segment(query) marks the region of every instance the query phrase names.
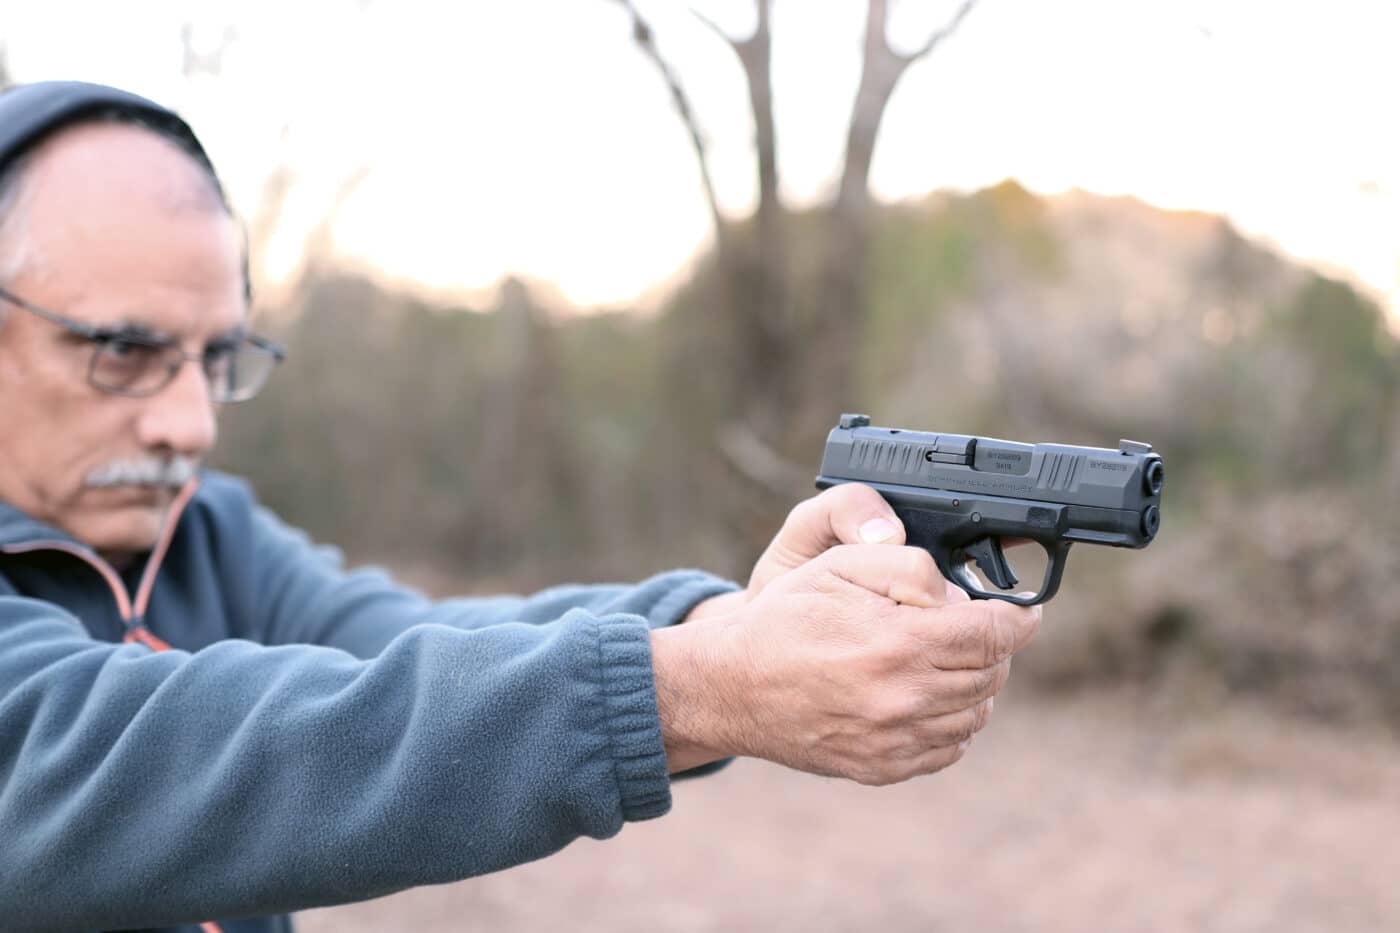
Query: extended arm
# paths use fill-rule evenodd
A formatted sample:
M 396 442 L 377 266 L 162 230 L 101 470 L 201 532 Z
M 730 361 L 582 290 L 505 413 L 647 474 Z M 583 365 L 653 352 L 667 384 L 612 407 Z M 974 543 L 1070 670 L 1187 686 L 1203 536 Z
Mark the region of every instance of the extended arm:
M 669 788 L 652 684 L 647 626 L 635 616 L 571 611 L 555 624 L 499 626 L 486 633 L 425 624 L 402 634 L 369 662 L 322 646 L 261 647 L 234 639 L 192 654 L 94 642 L 75 619 L 46 603 L 0 594 L 0 909 L 0 917 L 35 918 L 41 928 L 123 928 L 290 910 L 380 895 L 409 885 L 443 882 L 539 858 L 581 835 L 606 838 L 628 820 L 657 816 L 669 806 Z
M 551 588 L 528 597 L 510 596 L 471 597 L 432 601 L 396 583 L 380 570 L 369 569 L 346 573 L 334 548 L 314 547 L 303 533 L 287 526 L 263 508 L 253 510 L 248 584 L 234 583 L 233 590 L 257 592 L 260 599 L 250 607 L 249 637 L 270 644 L 310 643 L 338 647 L 362 658 L 372 657 L 400 634 L 418 624 L 440 624 L 461 629 L 477 629 L 513 622 L 541 624 L 556 620 L 575 608 L 597 615 L 620 613 L 643 617 L 652 628 L 676 624 L 701 602 L 736 588 L 730 583 L 698 570 L 681 570 L 660 574 L 637 584 L 570 585 Z

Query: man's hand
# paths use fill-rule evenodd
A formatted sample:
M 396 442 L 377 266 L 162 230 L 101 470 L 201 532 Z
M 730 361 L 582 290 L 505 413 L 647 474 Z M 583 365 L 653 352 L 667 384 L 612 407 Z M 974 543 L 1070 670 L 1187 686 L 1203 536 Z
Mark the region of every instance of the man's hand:
M 905 544 L 905 530 L 890 506 L 874 489 L 861 484 L 847 483 L 832 487 L 799 503 L 788 515 L 782 527 L 757 562 L 745 590 L 713 598 L 695 606 L 686 621 L 731 613 L 757 596 L 772 580 L 841 544 L 876 543 Z
M 854 483 L 845 483 L 828 489 L 800 503 L 792 509 L 780 530 L 756 563 L 746 591 L 753 597 L 775 578 L 804 564 L 835 546 L 845 544 L 905 544 L 905 531 L 901 522 L 884 498 L 870 486 Z
M 652 632 L 658 705 L 671 768 L 676 771 L 729 755 L 751 755 L 819 774 L 843 776 L 868 784 L 887 784 L 941 769 L 960 758 L 970 737 L 986 724 L 994 695 L 1007 679 L 1010 657 L 1033 636 L 1040 619 L 1039 607 L 1022 608 L 1000 601 L 972 601 L 942 578 L 929 554 L 921 549 L 839 544 L 785 572 L 777 571 L 731 614 L 714 617 L 713 624 L 675 627 Z M 792 542 L 824 543 L 829 537 L 819 524 L 791 520 L 764 559 L 777 568 L 805 551 Z M 839 538 L 848 528 L 829 523 L 830 536 Z

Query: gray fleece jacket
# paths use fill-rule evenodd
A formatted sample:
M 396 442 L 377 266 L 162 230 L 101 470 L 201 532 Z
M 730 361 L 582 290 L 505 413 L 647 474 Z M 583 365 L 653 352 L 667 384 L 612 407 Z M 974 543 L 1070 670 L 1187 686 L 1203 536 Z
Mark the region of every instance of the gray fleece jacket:
M 243 482 L 208 472 L 182 498 L 160 544 L 143 563 L 120 575 L 79 542 L 0 503 L 0 930 L 77 930 L 191 926 L 216 919 L 224 933 L 289 930 L 285 911 L 379 896 L 409 886 L 451 881 L 537 859 L 581 836 L 609 837 L 627 821 L 660 816 L 670 807 L 670 788 L 655 699 L 647 630 L 676 623 L 705 598 L 734 588 L 700 571 L 674 571 L 632 586 L 569 586 L 520 597 L 428 601 L 373 571 L 343 572 L 334 551 L 317 548 L 257 504 Z

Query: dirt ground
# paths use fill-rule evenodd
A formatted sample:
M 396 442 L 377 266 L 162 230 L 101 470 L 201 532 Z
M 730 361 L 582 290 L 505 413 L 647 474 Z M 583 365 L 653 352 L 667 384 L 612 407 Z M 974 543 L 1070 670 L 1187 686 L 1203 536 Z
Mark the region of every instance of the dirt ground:
M 1162 707 L 1157 699 L 1118 693 L 1055 699 L 1013 693 L 1003 698 L 990 725 L 959 764 L 940 774 L 890 788 L 871 788 L 793 773 L 758 761 L 739 761 L 717 776 L 674 786 L 674 810 L 662 819 L 628 826 L 612 841 L 579 841 L 554 857 L 496 875 L 299 916 L 301 933 L 340 931 L 718 931 L 722 930 L 883 931 L 1368 931 L 1400 931 L 1400 743 L 1390 733 L 1299 723 L 1235 704 Z

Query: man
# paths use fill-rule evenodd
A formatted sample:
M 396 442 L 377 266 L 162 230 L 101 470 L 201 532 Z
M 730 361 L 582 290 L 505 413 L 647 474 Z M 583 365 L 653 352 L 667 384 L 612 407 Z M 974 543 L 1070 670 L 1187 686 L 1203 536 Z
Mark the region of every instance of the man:
M 1040 611 L 969 600 L 939 576 L 926 552 L 905 547 L 897 518 L 874 491 L 850 484 L 799 504 L 741 589 L 698 571 L 669 572 L 634 586 L 567 586 L 530 596 L 430 602 L 371 572 L 350 573 L 256 504 L 245 484 L 196 467 L 214 443 L 219 406 L 256 395 L 282 351 L 250 333 L 241 240 L 209 161 L 183 121 L 149 101 L 107 87 L 44 82 L 0 94 L 0 864 L 0 925 L 7 929 L 129 928 L 196 924 L 231 931 L 290 929 L 283 912 L 490 872 L 549 854 L 581 835 L 604 837 L 670 808 L 669 776 L 743 754 L 878 785 L 934 771 L 954 762 L 986 720 L 1013 653 L 1035 632 Z

